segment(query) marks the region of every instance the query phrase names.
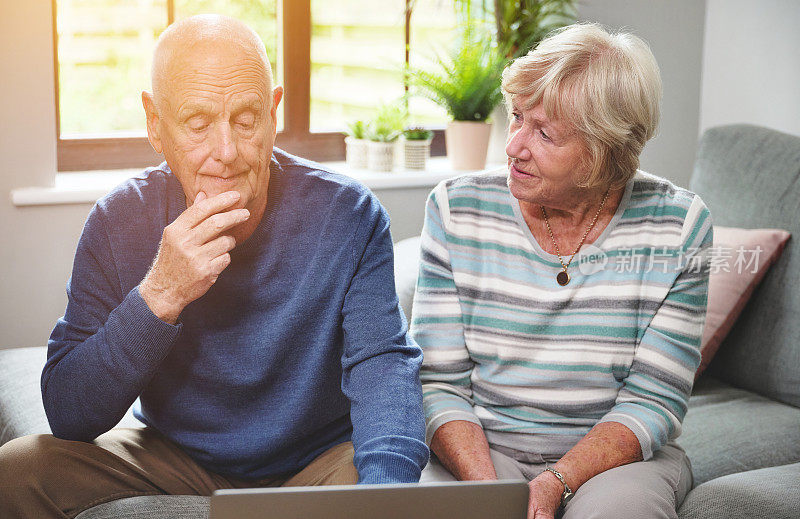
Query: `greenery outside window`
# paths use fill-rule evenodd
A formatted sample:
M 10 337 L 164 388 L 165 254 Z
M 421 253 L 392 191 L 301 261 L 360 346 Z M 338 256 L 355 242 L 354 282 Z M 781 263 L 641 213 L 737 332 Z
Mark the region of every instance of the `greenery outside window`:
M 402 70 L 404 61 L 422 62 L 446 45 L 455 30 L 454 0 L 53 0 L 58 152 L 58 169 L 62 171 L 146 167 L 162 160 L 152 150 L 146 138 L 140 92 L 149 89 L 150 56 L 157 37 L 169 23 L 198 13 L 215 12 L 244 20 L 262 36 L 271 60 L 276 82 L 284 86 L 285 94 L 279 115 L 279 133 L 276 144 L 287 151 L 316 160 L 341 160 L 344 156 L 343 134 L 346 123 L 403 94 Z M 440 108 L 423 99 L 413 99 L 410 106 L 412 122 L 435 128 L 444 126 L 446 116 Z M 433 152 L 443 152 L 441 132 L 437 132 Z

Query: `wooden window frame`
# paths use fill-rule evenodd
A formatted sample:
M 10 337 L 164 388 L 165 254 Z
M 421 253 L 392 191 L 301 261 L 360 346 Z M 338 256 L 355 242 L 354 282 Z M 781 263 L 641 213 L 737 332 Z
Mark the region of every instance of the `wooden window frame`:
M 332 161 L 343 160 L 345 155 L 344 135 L 339 132 L 310 132 L 311 4 L 311 0 L 278 0 L 278 17 L 283 31 L 277 58 L 283 66 L 284 106 L 284 129 L 277 134 L 276 145 L 288 152 L 316 161 Z M 146 137 L 127 137 L 121 136 L 89 138 L 62 138 L 60 132 L 57 11 L 56 0 L 51 0 L 53 12 L 53 35 L 57 148 L 57 167 L 59 171 L 72 171 L 133 168 L 155 165 L 163 161 L 163 157 L 155 153 Z M 435 130 L 431 151 L 433 155 L 444 155 L 444 137 L 442 128 Z M 174 21 L 174 0 L 167 0 L 168 25 Z

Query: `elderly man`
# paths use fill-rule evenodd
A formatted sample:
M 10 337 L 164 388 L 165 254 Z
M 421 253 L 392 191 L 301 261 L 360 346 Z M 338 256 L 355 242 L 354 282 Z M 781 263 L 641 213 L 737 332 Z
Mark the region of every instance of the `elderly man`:
M 43 399 L 53 434 L 17 439 L 0 448 L 0 513 L 1 517 L 73 517 L 90 506 L 121 497 L 148 494 L 209 494 L 216 489 L 284 485 L 416 482 L 427 459 L 418 373 L 422 352 L 408 336 L 394 290 L 389 219 L 377 200 L 363 185 L 273 148 L 281 87 L 273 87 L 263 42 L 241 22 L 218 16 L 198 16 L 178 23 L 165 30 L 154 53 L 152 94 L 143 93 L 149 140 L 167 161 L 120 185 L 94 206 L 77 247 L 66 312 L 53 331 L 42 381 Z M 135 416 L 147 426 L 143 429 L 112 429 L 138 397 Z

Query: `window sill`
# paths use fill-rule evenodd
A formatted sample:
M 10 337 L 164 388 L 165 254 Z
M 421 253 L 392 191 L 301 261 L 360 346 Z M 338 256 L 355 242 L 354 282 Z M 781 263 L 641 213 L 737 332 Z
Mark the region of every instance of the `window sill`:
M 101 170 L 78 172 L 56 173 L 54 187 L 28 187 L 11 190 L 12 203 L 16 206 L 30 206 L 76 204 L 93 203 L 110 191 L 113 187 L 143 170 L 144 168 L 135 169 Z
M 49 205 L 80 204 L 94 203 L 122 181 L 142 171 L 144 168 L 118 170 L 99 170 L 80 172 L 57 173 L 53 187 L 28 187 L 11 190 L 12 203 L 17 207 Z M 454 171 L 445 157 L 433 157 L 428 162 L 428 167 L 421 171 L 396 169 L 392 172 L 377 172 L 365 170 L 352 170 L 343 162 L 329 162 L 324 164 L 329 168 L 357 179 L 373 190 L 390 189 L 431 188 L 443 180 L 468 173 L 470 171 Z M 502 166 L 499 164 L 491 164 L 487 167 Z

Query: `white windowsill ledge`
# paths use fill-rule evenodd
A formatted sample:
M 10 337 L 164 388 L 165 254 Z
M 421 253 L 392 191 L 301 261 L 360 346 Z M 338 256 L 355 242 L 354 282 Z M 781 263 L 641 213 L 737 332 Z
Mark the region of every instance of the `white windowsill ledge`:
M 94 203 L 122 181 L 142 171 L 144 168 L 120 170 L 101 170 L 78 172 L 59 173 L 55 175 L 54 187 L 28 187 L 11 190 L 12 203 L 16 206 L 28 206 Z M 469 173 L 471 171 L 456 171 L 451 168 L 448 160 L 444 157 L 433 157 L 428 162 L 428 167 L 421 171 L 396 169 L 392 172 L 377 172 L 365 170 L 352 170 L 343 162 L 332 162 L 324 164 L 336 171 L 356 178 L 372 190 L 389 189 L 432 188 L 442 180 Z M 498 167 L 503 164 L 487 164 L 487 168 Z

